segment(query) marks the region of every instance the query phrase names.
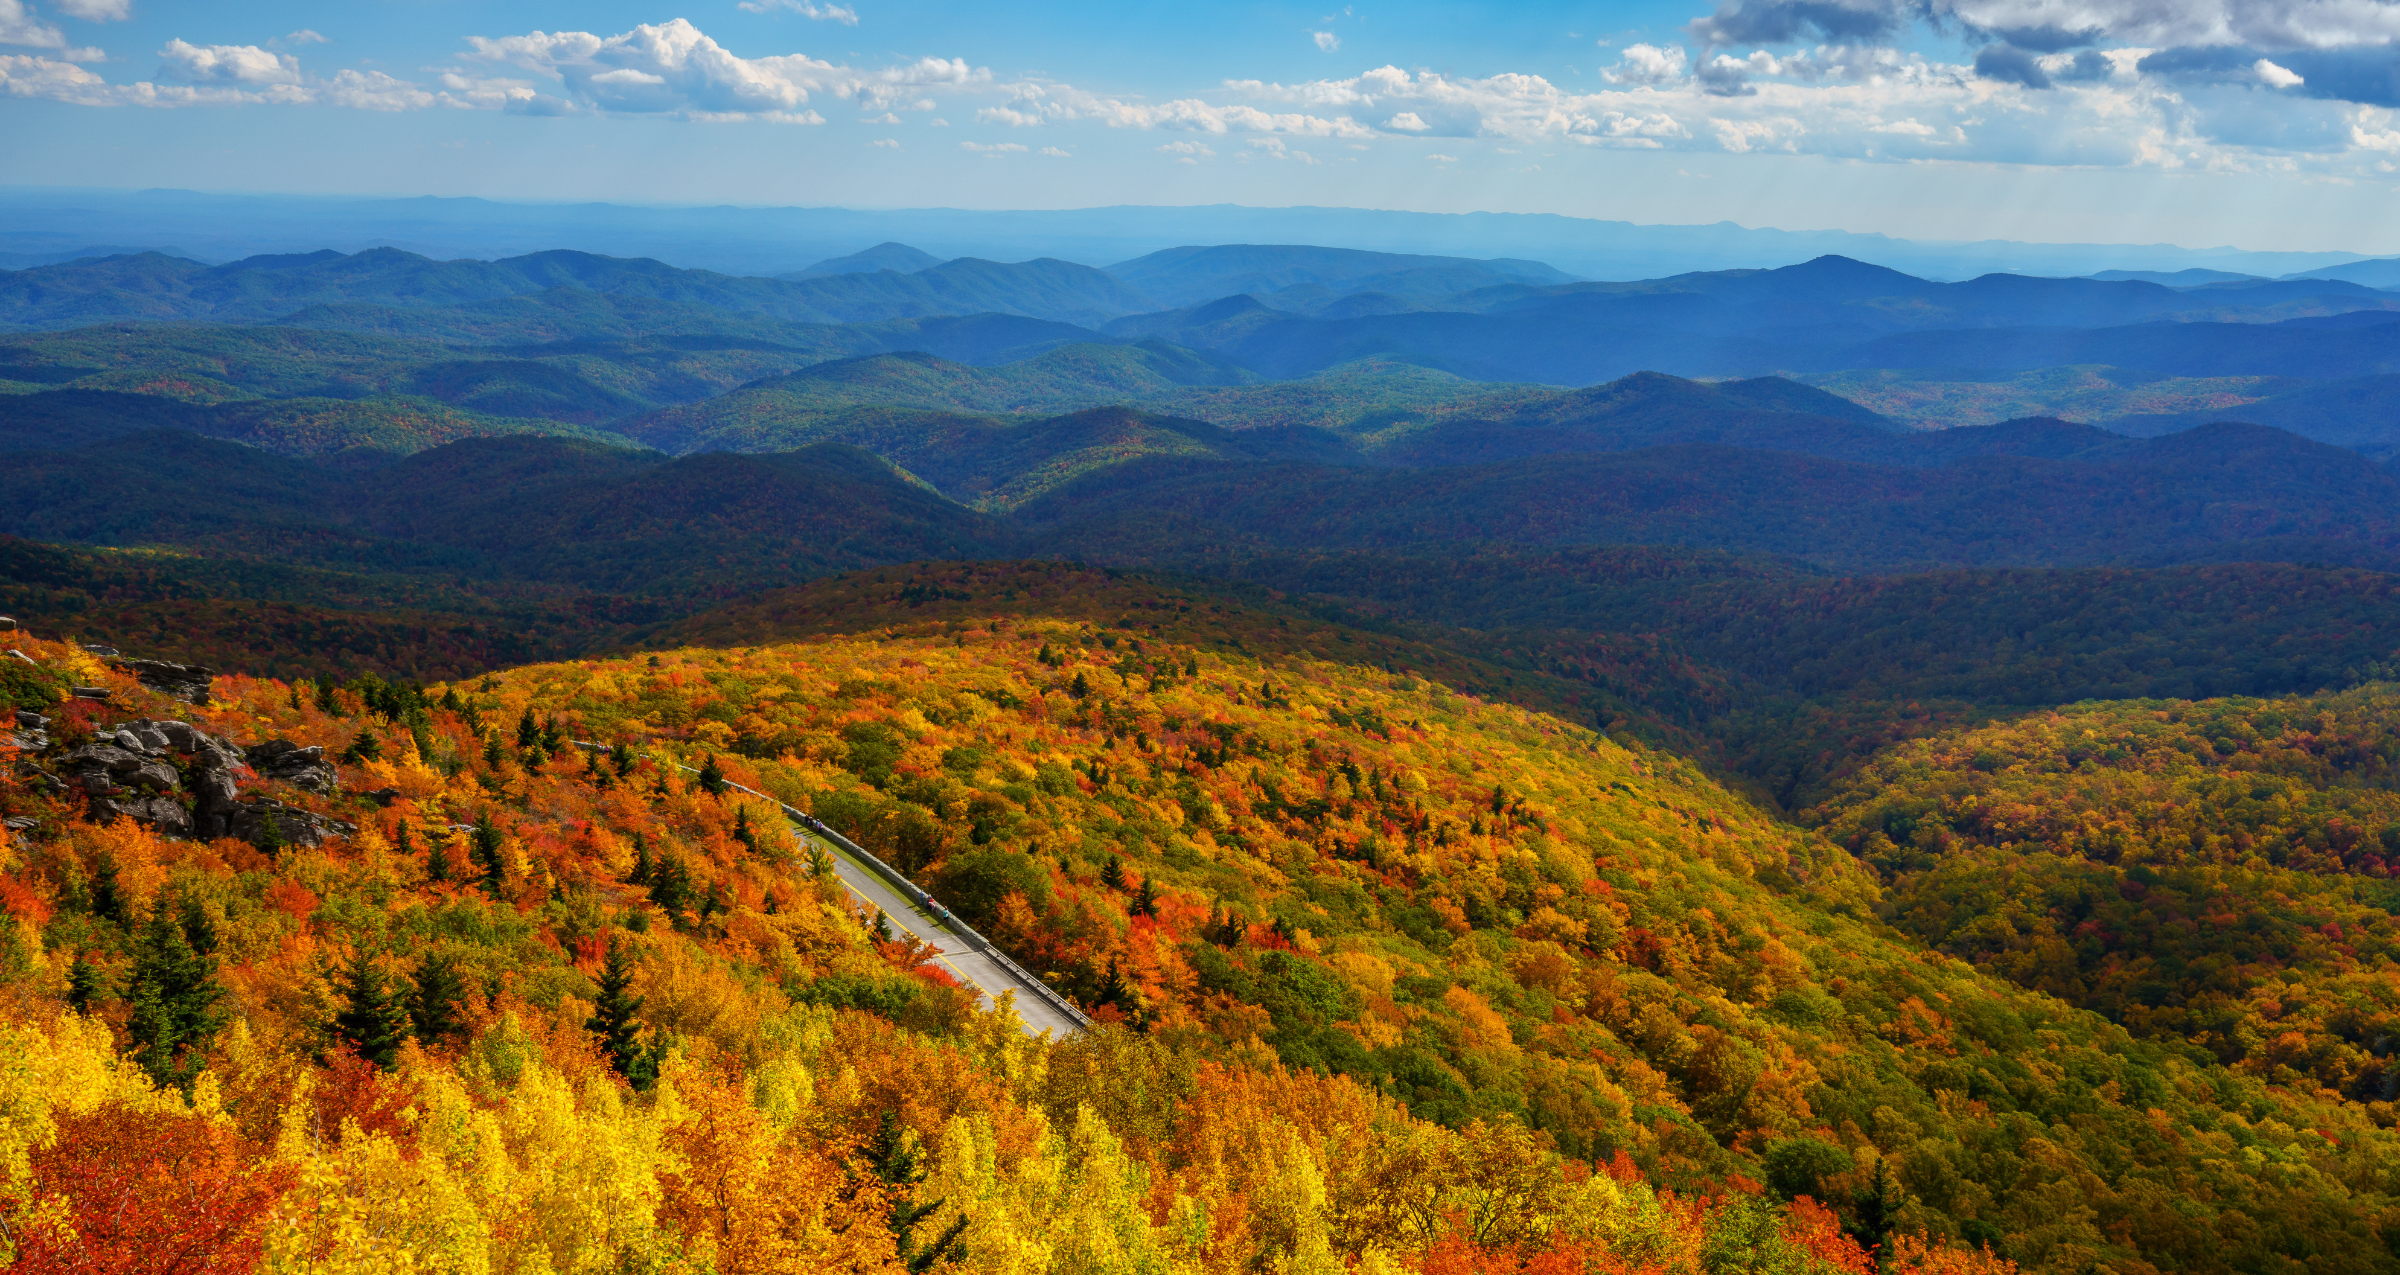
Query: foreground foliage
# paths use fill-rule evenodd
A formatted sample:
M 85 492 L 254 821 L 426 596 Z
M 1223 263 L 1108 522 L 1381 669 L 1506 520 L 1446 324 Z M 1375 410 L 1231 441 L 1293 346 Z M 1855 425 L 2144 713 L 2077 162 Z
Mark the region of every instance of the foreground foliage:
M 178 712 L 209 730 L 321 742 L 343 751 L 342 779 L 389 802 L 244 780 L 244 792 L 358 820 L 357 836 L 310 845 L 166 841 L 128 820 L 102 826 L 24 780 L 55 754 L 6 757 L 5 1006 L 0 1013 L 0 1240 L 23 1271 L 1617 1271 L 1869 1272 L 1876 1263 L 1832 1211 L 1731 1176 L 1670 1188 L 1621 1155 L 1597 1167 L 1507 1115 L 1435 1124 L 1355 1079 L 1279 1064 L 1254 1040 L 1228 1053 L 1207 1033 L 1106 1029 L 1065 1042 L 1025 1037 L 1007 1004 L 979 1010 L 923 947 L 882 941 L 765 807 L 625 752 L 588 753 L 565 743 L 582 712 L 567 701 L 517 704 L 516 680 L 420 693 L 371 679 L 343 688 L 219 678 L 219 706 L 199 712 L 152 698 L 74 647 L 18 637 L 44 670 L 110 690 L 120 708 L 61 701 L 48 681 L 24 690 L 69 743 L 130 712 Z M 2008 1264 L 1897 1231 L 1882 1246 L 1887 1271 L 2002 1271 Z M 713 654 L 684 653 L 623 668 L 672 686 L 720 667 Z M 771 777 L 730 756 L 713 769 L 754 783 Z

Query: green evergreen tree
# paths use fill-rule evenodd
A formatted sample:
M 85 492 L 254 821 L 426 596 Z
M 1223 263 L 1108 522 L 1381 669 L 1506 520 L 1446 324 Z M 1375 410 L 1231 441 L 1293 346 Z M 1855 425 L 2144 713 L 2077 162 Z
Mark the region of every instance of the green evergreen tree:
M 335 684 L 328 678 L 318 678 L 316 685 L 316 707 L 322 712 L 332 716 L 342 716 L 340 704 L 335 691 Z
M 497 731 L 486 733 L 484 739 L 483 756 L 487 769 L 496 772 L 502 767 L 507 755 L 503 742 Z
M 626 880 L 628 884 L 649 885 L 654 871 L 654 865 L 646 837 L 643 833 L 635 832 L 634 838 L 635 859 L 631 873 Z
M 130 925 L 124 894 L 119 881 L 118 869 L 112 858 L 103 855 L 95 866 L 90 892 L 91 910 L 96 917 L 121 925 Z
M 481 884 L 490 892 L 496 895 L 505 880 L 505 863 L 502 855 L 503 837 L 488 811 L 479 815 L 470 837 L 470 859 L 479 871 Z
M 362 728 L 341 755 L 341 759 L 345 764 L 357 765 L 367 760 L 381 759 L 382 751 L 381 741 L 370 728 Z
M 878 1130 L 866 1148 L 867 1156 L 881 1181 L 897 1189 L 892 1194 L 895 1202 L 887 1223 L 895 1236 L 895 1256 L 910 1275 L 922 1275 L 945 1261 L 963 1260 L 965 1254 L 959 1240 L 971 1218 L 963 1213 L 932 1242 L 919 1249 L 913 1236 L 916 1225 L 942 1207 L 947 1197 L 914 1204 L 907 1203 L 905 1189 L 925 1178 L 922 1154 L 888 1108 L 882 1115 Z
M 655 1082 L 659 1059 L 654 1051 L 644 1048 L 639 1039 L 641 1024 L 637 1017 L 644 999 L 632 993 L 633 967 L 622 940 L 612 938 L 601 976 L 593 1014 L 587 1019 L 586 1030 L 599 1035 L 612 1068 L 637 1089 L 646 1090 Z
M 1102 881 L 1108 888 L 1118 891 L 1124 890 L 1126 882 L 1122 862 L 1118 856 L 1112 855 L 1104 865 L 1101 874 Z
M 1129 907 L 1129 914 L 1136 916 L 1156 916 L 1156 893 L 1150 880 L 1146 876 L 1141 882 Z
M 688 867 L 679 857 L 663 856 L 653 866 L 649 890 L 652 901 L 678 926 L 685 924 L 685 913 L 694 905 L 696 893 Z
M 66 1000 L 69 1007 L 80 1013 L 89 1013 L 93 1004 L 106 998 L 106 977 L 103 970 L 89 961 L 86 953 L 79 951 L 70 967 Z
M 429 881 L 438 882 L 448 882 L 451 878 L 451 868 L 449 855 L 440 839 L 429 836 L 427 843 L 427 873 Z
M 532 708 L 528 705 L 522 713 L 516 729 L 516 745 L 521 750 L 533 748 L 540 744 L 543 738 L 540 724 L 537 720 Z
M 748 819 L 746 806 L 737 805 L 736 809 L 733 833 L 735 840 L 753 853 L 757 852 L 759 848 L 757 839 Z
M 397 1062 L 400 1047 L 410 1034 L 410 1019 L 404 993 L 394 986 L 363 944 L 353 948 L 351 957 L 336 979 L 343 1001 L 332 1022 L 333 1034 L 379 1068 L 389 1071 Z
M 128 996 L 133 1010 L 127 1028 L 135 1060 L 157 1083 L 187 1090 L 202 1068 L 204 1049 L 229 1019 L 219 1004 L 227 994 L 217 980 L 217 963 L 203 947 L 214 950 L 214 931 L 202 933 L 204 944 L 196 945 L 173 907 L 163 898 L 153 909 L 137 945 Z
M 457 1012 L 464 1001 L 466 988 L 453 959 L 447 956 L 429 955 L 419 963 L 408 1000 L 407 1012 L 416 1037 L 429 1044 L 438 1043 L 459 1032 L 464 1027 Z
M 704 758 L 704 764 L 699 770 L 697 782 L 703 790 L 713 796 L 722 796 L 728 789 L 728 784 L 717 758 L 713 753 Z

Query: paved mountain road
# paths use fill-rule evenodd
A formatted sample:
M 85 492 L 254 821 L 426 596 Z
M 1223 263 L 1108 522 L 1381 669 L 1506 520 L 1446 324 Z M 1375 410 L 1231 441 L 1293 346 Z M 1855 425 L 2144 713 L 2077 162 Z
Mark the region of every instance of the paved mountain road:
M 767 795 L 730 782 L 727 787 L 775 804 L 791 821 L 804 849 L 812 844 L 831 855 L 836 876 L 856 899 L 884 913 L 894 928 L 940 950 L 935 959 L 979 995 L 979 1003 L 988 1008 L 1003 994 L 1014 993 L 1014 1008 L 1027 1034 L 1062 1038 L 1088 1028 L 1091 1023 L 1066 1000 L 1011 961 L 898 874 L 806 814 Z M 573 740 L 577 747 L 604 752 L 606 745 Z M 680 770 L 698 774 L 694 768 L 671 762 Z
M 824 847 L 834 858 L 836 874 L 853 895 L 870 906 L 882 910 L 894 928 L 942 949 L 936 960 L 980 995 L 980 1003 L 988 1007 L 1000 992 L 1014 991 L 1016 1009 L 1029 1035 L 1048 1030 L 1058 1039 L 1079 1032 L 1084 1026 L 1070 1018 L 1066 1012 L 1029 987 L 971 941 L 947 927 L 929 908 L 908 902 L 878 874 L 839 848 L 799 828 L 795 833 Z

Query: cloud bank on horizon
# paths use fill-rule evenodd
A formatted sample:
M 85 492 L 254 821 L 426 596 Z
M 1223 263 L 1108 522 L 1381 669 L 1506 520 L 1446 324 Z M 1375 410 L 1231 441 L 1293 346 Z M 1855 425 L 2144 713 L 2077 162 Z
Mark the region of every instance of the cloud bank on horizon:
M 171 37 L 140 55 L 95 48 L 142 0 L 0 0 L 0 97 L 84 107 L 507 113 L 879 130 L 851 143 L 902 152 L 891 130 L 959 124 L 1025 135 L 1025 143 L 991 139 L 963 148 L 983 156 L 1068 157 L 1087 130 L 1189 135 L 1220 147 L 1149 147 L 1180 162 L 1293 160 L 1304 166 L 1384 143 L 1657 151 L 1811 155 L 1861 161 L 2234 173 L 2387 183 L 2400 171 L 2400 0 L 1730 0 L 1629 41 L 1578 35 L 1592 74 L 1567 77 L 1497 64 L 1470 74 L 1374 60 L 1321 76 L 1256 74 L 1192 59 L 1186 83 L 1006 72 L 968 47 L 869 57 L 788 48 L 851 43 L 876 26 L 875 10 L 794 0 L 746 0 L 723 11 L 801 20 L 775 30 L 786 51 L 730 47 L 685 15 L 630 23 L 617 30 L 485 30 L 436 34 L 445 55 L 412 69 L 363 47 L 342 67 L 314 29 L 226 44 Z M 1291 34 L 1320 65 L 1350 59 L 1359 20 L 1346 10 Z M 883 35 L 940 41 L 941 33 L 910 29 Z

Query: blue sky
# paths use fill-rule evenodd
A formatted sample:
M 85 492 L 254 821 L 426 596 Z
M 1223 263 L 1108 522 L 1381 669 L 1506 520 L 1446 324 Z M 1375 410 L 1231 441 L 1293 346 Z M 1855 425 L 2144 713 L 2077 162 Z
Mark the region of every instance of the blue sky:
M 656 202 L 1013 208 L 1212 203 L 1554 212 L 1625 220 L 1867 230 L 1927 239 L 2005 238 L 2400 253 L 2400 0 L 1728 0 L 1626 4 L 935 4 L 861 0 L 703 0 L 699 4 L 372 0 L 341 6 L 225 0 L 0 0 L 0 170 L 18 184 Z

